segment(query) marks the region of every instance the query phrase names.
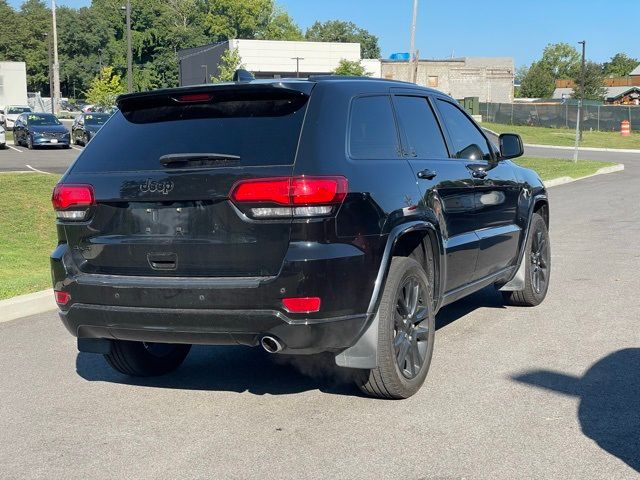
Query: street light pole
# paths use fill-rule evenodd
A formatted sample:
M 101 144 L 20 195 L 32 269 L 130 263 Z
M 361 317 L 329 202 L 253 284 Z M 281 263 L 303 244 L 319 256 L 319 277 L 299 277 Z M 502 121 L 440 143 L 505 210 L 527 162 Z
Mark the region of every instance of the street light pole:
M 299 78 L 300 69 L 299 68 L 300 61 L 305 59 L 302 57 L 292 57 L 292 60 L 296 60 L 296 77 Z
M 414 0 L 413 5 L 413 14 L 411 27 L 410 46 L 410 52 L 411 60 L 413 63 L 411 70 L 411 79 L 413 83 L 417 83 L 417 69 L 418 61 L 415 48 L 415 38 L 417 21 L 418 5 L 418 0 Z
M 54 114 L 58 114 L 60 99 L 60 88 L 59 65 L 57 38 L 56 6 L 55 0 L 52 0 L 51 4 L 52 6 L 52 25 L 53 47 L 53 90 L 52 97 L 53 107 L 52 107 Z
M 204 70 L 205 74 L 205 79 L 204 83 L 207 84 L 209 83 L 208 69 L 208 65 L 204 64 L 200 67 Z
M 574 163 L 577 163 L 578 159 L 579 145 L 582 138 L 581 111 L 584 98 L 585 80 L 585 63 L 586 41 L 583 40 L 577 43 L 582 44 L 582 59 L 581 70 L 580 89 L 580 93 L 578 101 L 577 116 L 576 124 L 575 145 L 574 153 L 573 158 Z

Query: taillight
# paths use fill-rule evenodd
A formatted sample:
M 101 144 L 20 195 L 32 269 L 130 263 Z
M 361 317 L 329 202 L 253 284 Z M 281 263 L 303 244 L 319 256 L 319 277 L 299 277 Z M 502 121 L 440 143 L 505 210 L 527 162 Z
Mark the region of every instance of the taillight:
M 69 293 L 63 291 L 59 291 L 55 290 L 54 293 L 56 303 L 62 306 L 66 305 L 69 301 L 70 301 L 71 297 Z
M 89 208 L 95 204 L 95 199 L 92 185 L 57 184 L 54 189 L 52 196 L 52 201 L 53 207 L 56 211 L 57 218 L 67 220 L 81 220 L 85 219 Z
M 321 299 L 318 297 L 308 297 L 298 298 L 292 297 L 294 298 L 286 298 L 282 299 L 283 306 L 287 312 L 294 313 L 309 313 L 316 312 L 320 310 L 321 303 Z
M 283 205 L 287 207 L 280 207 L 263 205 L 255 206 L 249 210 L 255 218 L 278 218 L 291 216 L 298 217 L 309 217 L 327 215 L 334 212 L 334 207 L 341 204 L 348 191 L 348 180 L 342 176 L 312 177 L 299 176 L 301 177 L 273 178 L 243 180 L 234 185 L 230 194 L 232 201 L 237 204 L 268 204 Z

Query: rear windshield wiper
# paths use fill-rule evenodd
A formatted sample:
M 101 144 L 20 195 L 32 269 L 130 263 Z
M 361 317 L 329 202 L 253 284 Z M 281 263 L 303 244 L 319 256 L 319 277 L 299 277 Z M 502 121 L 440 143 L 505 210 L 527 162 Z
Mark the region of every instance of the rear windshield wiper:
M 162 165 L 168 168 L 193 167 L 205 167 L 215 165 L 219 166 L 228 163 L 235 163 L 241 160 L 241 157 L 236 155 L 220 153 L 178 153 L 174 154 L 169 154 L 161 156 L 159 160 Z

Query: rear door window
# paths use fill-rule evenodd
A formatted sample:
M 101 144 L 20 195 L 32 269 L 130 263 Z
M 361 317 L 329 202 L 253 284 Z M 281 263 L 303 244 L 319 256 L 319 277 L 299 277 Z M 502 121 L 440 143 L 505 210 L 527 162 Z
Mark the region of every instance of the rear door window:
M 461 110 L 460 108 L 447 101 L 438 99 L 437 104 L 447 130 L 451 139 L 454 151 L 451 155 L 455 158 L 474 160 L 491 160 L 491 151 L 486 139 L 477 128 Z
M 184 154 L 215 154 L 222 159 L 226 154 L 234 166 L 259 166 L 290 165 L 294 164 L 299 139 L 309 96 L 297 91 L 260 91 L 248 89 L 242 92 L 230 91 L 213 92 L 211 101 L 196 103 L 180 103 L 169 97 L 156 99 L 143 98 L 132 103 L 109 119 L 85 149 L 76 162 L 73 172 L 88 172 L 154 170 L 164 169 L 159 159 L 169 156 Z
M 353 100 L 349 129 L 349 148 L 350 156 L 355 159 L 392 159 L 399 158 L 400 147 L 399 149 L 398 134 L 393 113 L 390 95 L 360 97 Z
M 426 97 L 410 96 L 395 96 L 395 100 L 399 121 L 404 134 L 403 141 L 406 142 L 405 149 L 405 154 L 412 157 L 432 159 L 445 158 L 449 156 L 443 136 L 435 116 Z

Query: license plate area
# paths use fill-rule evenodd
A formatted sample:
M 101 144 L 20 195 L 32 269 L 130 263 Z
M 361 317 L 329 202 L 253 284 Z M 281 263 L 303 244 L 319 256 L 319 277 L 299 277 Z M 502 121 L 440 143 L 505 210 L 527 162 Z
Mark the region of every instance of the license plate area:
M 128 231 L 123 231 L 122 234 L 146 236 L 164 236 L 176 238 L 185 237 L 195 238 L 200 237 L 209 237 L 216 232 L 216 223 L 214 217 L 214 211 L 211 202 L 197 201 L 188 201 L 186 202 L 161 202 L 131 203 L 127 209 L 128 225 Z

